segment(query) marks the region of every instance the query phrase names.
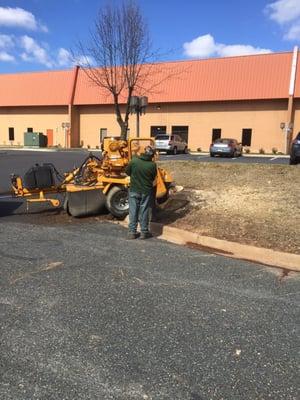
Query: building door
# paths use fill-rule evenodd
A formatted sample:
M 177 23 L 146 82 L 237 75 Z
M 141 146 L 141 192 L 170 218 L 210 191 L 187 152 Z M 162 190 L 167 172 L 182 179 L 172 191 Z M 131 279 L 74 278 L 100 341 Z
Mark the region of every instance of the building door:
M 172 126 L 172 134 L 176 134 L 180 136 L 182 140 L 184 140 L 187 144 L 188 142 L 188 131 L 189 127 L 187 126 Z
M 103 143 L 104 138 L 107 136 L 107 128 L 100 128 L 100 144 Z
M 164 126 L 151 126 L 150 131 L 150 133 L 151 137 L 155 137 L 159 134 L 166 134 L 166 128 L 168 127 Z
M 252 129 L 247 128 L 242 130 L 242 145 L 245 146 L 251 146 L 252 133 Z
M 221 138 L 221 129 L 217 128 L 213 128 L 212 131 L 212 143 L 216 140 L 220 138 Z
M 53 146 L 53 129 L 48 129 L 46 130 L 47 142 L 47 146 L 49 147 Z
M 13 127 L 9 127 L 9 141 L 12 141 L 10 142 L 14 141 L 15 137 L 14 139 L 14 129 Z

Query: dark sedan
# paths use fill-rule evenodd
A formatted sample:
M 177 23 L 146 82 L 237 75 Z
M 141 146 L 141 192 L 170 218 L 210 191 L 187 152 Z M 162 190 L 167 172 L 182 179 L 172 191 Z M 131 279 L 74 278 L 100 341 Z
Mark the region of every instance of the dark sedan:
M 226 138 L 219 138 L 214 141 L 210 146 L 210 156 L 213 157 L 216 155 L 222 155 L 220 156 L 226 155 L 232 157 L 242 156 L 242 144 L 237 141 L 236 139 Z
M 300 163 L 300 133 L 299 131 L 296 137 L 293 141 L 291 146 L 290 157 L 290 165 L 294 165 Z

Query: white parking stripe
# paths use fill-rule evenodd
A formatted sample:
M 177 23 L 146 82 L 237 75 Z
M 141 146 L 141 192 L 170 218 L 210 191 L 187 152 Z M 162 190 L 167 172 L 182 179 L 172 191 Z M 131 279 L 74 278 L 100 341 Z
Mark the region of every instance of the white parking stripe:
M 277 159 L 279 157 L 274 157 L 269 160 L 270 161 L 272 161 Z

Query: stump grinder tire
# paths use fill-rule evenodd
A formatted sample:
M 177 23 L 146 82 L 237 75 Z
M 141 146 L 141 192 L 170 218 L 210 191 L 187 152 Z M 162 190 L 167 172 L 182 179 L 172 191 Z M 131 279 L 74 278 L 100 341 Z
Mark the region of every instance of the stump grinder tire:
M 128 195 L 128 191 L 126 188 L 118 186 L 113 186 L 109 191 L 106 197 L 106 206 L 110 213 L 114 216 L 121 219 L 125 218 L 128 215 L 129 211 Z
M 85 217 L 99 214 L 105 208 L 106 198 L 102 191 L 97 189 L 98 190 L 89 190 L 74 192 L 68 192 L 64 204 L 64 208 L 68 214 L 74 217 Z

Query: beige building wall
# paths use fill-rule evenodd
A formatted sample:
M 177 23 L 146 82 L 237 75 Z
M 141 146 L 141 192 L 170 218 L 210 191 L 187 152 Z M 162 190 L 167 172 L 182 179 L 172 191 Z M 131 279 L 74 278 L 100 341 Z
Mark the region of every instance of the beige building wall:
M 167 104 L 150 104 L 145 115 L 140 116 L 140 136 L 150 136 L 151 126 L 167 126 L 167 132 L 172 132 L 172 126 L 189 126 L 189 147 L 192 151 L 197 149 L 208 150 L 211 140 L 213 128 L 218 128 L 222 130 L 222 137 L 232 137 L 242 141 L 242 128 L 252 128 L 252 136 L 251 151 L 256 152 L 261 148 L 270 153 L 274 146 L 280 151 L 284 152 L 284 135 L 280 127 L 280 122 L 286 122 L 287 112 L 287 100 L 226 102 Z M 54 145 L 65 146 L 65 133 L 61 126 L 63 122 L 69 122 L 69 112 L 68 107 L 56 107 L 10 107 L 0 108 L 0 145 L 9 145 L 8 127 L 14 127 L 15 135 L 14 145 L 23 145 L 24 133 L 29 126 L 35 131 L 46 133 L 46 129 L 53 129 L 54 139 Z M 84 147 L 89 146 L 93 148 L 100 145 L 100 128 L 107 129 L 108 135 L 120 135 L 120 129 L 116 121 L 113 106 L 78 106 L 72 108 L 72 146 L 82 143 Z M 300 100 L 296 100 L 294 116 L 294 135 L 300 131 Z M 131 115 L 129 125 L 131 137 L 136 134 L 136 115 Z M 78 139 L 76 133 L 79 129 L 80 135 Z
M 115 117 L 114 112 L 113 106 L 79 106 L 78 109 L 79 117 L 80 137 L 80 141 L 84 148 L 85 147 L 89 146 L 94 149 L 96 146 L 100 146 L 100 129 L 107 129 L 109 136 L 120 136 L 120 129 Z
M 0 145 L 10 145 L 8 131 L 10 126 L 14 128 L 15 139 L 13 145 L 24 145 L 24 132 L 26 132 L 28 127 L 32 127 L 34 132 L 41 132 L 45 134 L 47 129 L 53 129 L 53 133 L 54 145 L 58 145 L 65 146 L 65 133 L 61 126 L 63 122 L 68 122 L 68 107 L 56 107 L 52 106 L 50 107 L 0 107 Z
M 192 151 L 197 149 L 208 150 L 211 141 L 213 128 L 222 128 L 222 137 L 231 137 L 241 141 L 243 128 L 252 128 L 252 136 L 251 151 L 256 152 L 262 147 L 266 152 L 271 152 L 272 148 L 276 148 L 280 151 L 284 152 L 284 136 L 279 124 L 286 121 L 287 109 L 287 100 L 273 101 L 226 102 L 167 104 L 149 105 L 146 114 L 140 117 L 140 136 L 150 136 L 151 126 L 167 126 L 167 132 L 171 132 L 173 126 L 189 126 L 189 147 Z M 119 135 L 120 131 L 111 106 L 86 106 L 79 107 L 80 119 L 80 138 L 83 143 L 84 147 L 92 147 L 99 146 L 100 138 L 100 128 L 106 128 L 109 135 Z M 131 136 L 136 134 L 136 116 L 131 114 L 129 127 Z M 295 114 L 300 113 L 300 108 Z

